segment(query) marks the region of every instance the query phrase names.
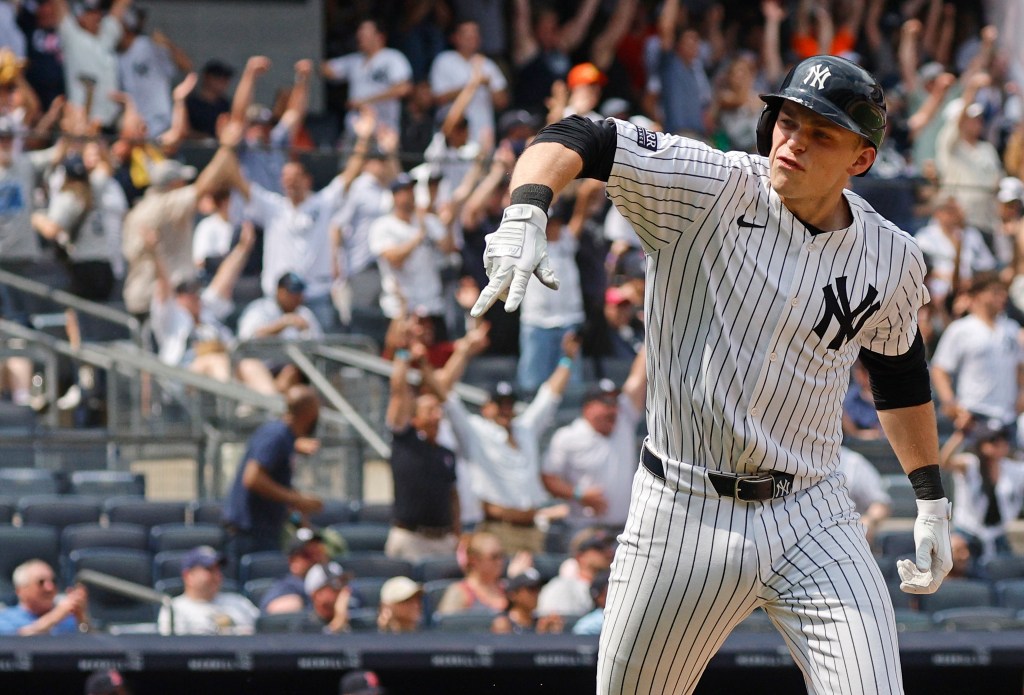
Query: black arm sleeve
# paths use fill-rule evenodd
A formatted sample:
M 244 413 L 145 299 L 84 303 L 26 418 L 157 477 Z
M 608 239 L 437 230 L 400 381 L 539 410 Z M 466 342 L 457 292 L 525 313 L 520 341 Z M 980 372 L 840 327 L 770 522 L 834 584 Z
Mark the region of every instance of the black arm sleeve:
M 860 350 L 860 358 L 869 374 L 872 392 L 877 410 L 884 410 L 915 406 L 930 402 L 932 398 L 929 374 L 923 342 L 918 332 L 908 352 L 897 356 L 886 356 L 864 349 Z
M 591 178 L 607 182 L 613 164 L 617 141 L 617 131 L 613 121 L 609 120 L 596 122 L 578 115 L 572 115 L 542 129 L 532 142 L 530 146 L 543 142 L 555 142 L 575 151 L 583 160 L 583 168 L 577 178 Z

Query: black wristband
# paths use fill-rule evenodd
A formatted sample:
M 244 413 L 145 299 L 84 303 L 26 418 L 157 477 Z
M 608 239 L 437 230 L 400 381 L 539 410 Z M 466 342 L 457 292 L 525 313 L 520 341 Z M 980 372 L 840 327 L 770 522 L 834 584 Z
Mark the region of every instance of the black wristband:
M 914 490 L 917 499 L 926 500 L 934 500 L 946 497 L 943 486 L 940 473 L 940 467 L 936 464 L 920 467 L 907 475 Z
M 546 185 L 538 184 L 523 184 L 511 192 L 510 199 L 511 204 L 530 204 L 535 206 L 547 213 L 549 209 L 554 196 L 552 189 Z

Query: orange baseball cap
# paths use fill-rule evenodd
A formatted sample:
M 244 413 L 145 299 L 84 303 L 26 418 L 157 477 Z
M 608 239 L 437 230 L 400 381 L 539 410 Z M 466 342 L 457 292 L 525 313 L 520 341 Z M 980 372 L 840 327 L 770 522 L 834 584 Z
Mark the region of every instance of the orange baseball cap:
M 607 77 L 592 63 L 588 62 L 575 65 L 569 72 L 567 76 L 567 85 L 571 89 L 581 86 L 596 84 L 603 86 L 607 83 Z

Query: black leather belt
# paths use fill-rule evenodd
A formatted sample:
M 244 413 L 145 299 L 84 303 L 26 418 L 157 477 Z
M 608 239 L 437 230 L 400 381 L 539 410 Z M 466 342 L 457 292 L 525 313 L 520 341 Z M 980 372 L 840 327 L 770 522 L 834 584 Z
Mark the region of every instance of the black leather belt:
M 714 489 L 722 497 L 728 497 L 743 501 L 762 501 L 786 496 L 793 492 L 793 475 L 781 473 L 764 473 L 756 475 L 740 475 L 706 471 Z M 644 446 L 642 452 L 642 463 L 647 470 L 660 479 L 665 480 L 664 465 L 660 458 Z

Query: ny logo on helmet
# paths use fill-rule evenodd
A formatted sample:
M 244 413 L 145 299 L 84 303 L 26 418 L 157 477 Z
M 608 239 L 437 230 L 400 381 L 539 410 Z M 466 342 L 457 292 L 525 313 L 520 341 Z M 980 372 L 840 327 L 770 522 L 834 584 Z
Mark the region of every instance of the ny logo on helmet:
M 831 75 L 829 67 L 816 63 L 806 75 L 802 84 L 809 84 L 819 90 L 824 89 L 826 81 Z

